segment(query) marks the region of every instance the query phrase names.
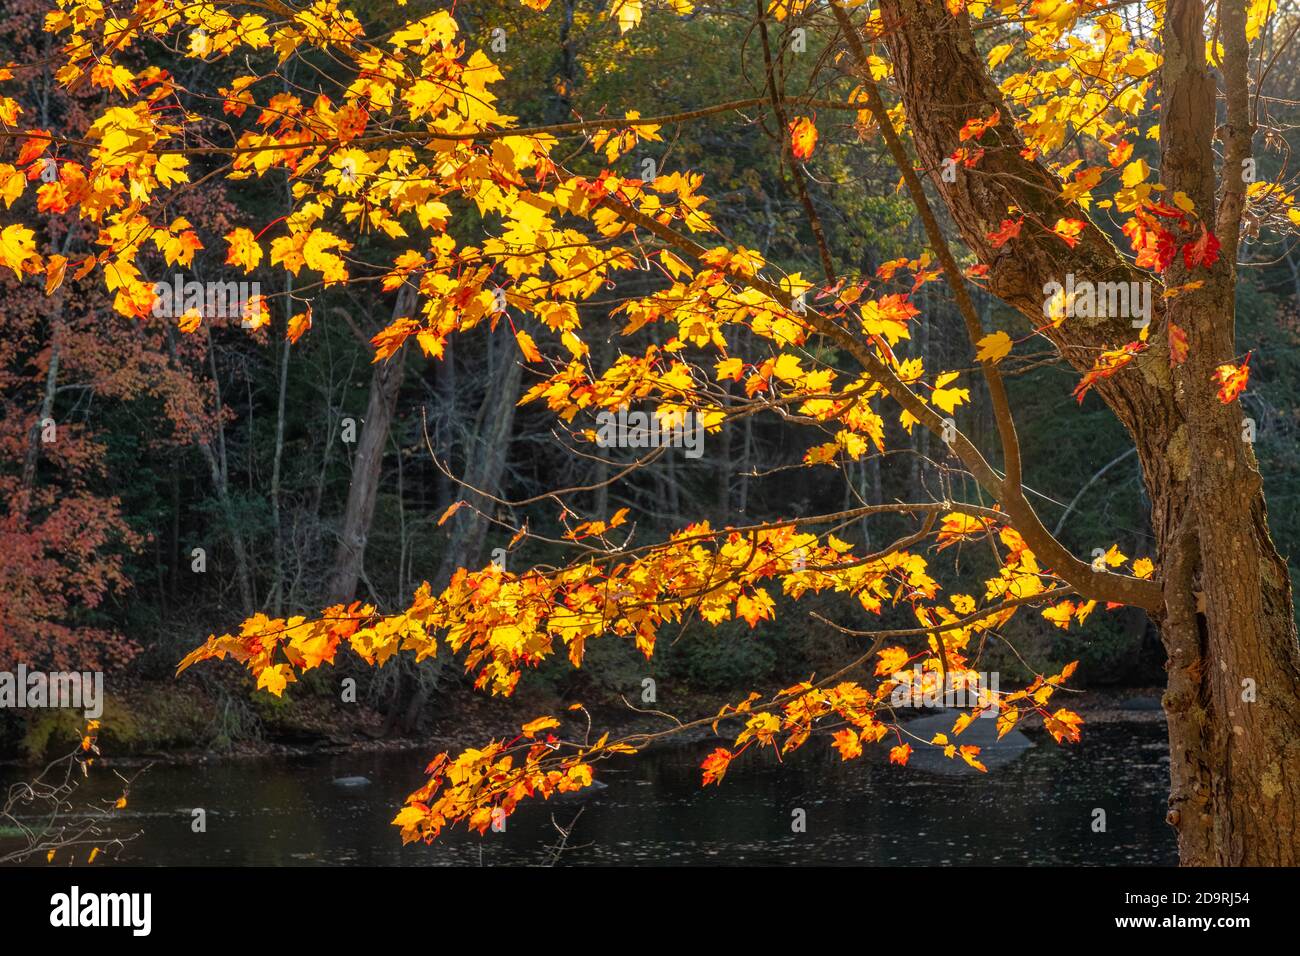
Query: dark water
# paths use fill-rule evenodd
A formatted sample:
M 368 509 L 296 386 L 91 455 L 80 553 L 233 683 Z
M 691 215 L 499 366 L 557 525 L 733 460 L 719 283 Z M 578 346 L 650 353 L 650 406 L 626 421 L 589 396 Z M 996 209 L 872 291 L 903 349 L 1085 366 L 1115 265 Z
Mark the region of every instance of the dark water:
M 143 830 L 117 857 L 123 863 L 154 865 L 512 865 L 541 863 L 557 838 L 550 817 L 566 825 L 583 809 L 560 865 L 639 864 L 1081 864 L 1175 864 L 1177 850 L 1164 818 L 1169 763 L 1162 724 L 1114 724 L 1089 727 L 1081 744 L 1061 748 L 1045 737 L 1012 764 L 989 773 L 942 776 L 888 765 L 879 748 L 848 764 L 816 739 L 778 765 L 769 754 L 748 753 L 733 765 L 721 787 L 701 788 L 698 763 L 711 746 L 660 751 L 611 765 L 597 774 L 609 787 L 584 800 L 526 804 L 509 818 L 506 831 L 483 836 L 453 831 L 432 846 L 404 846 L 390 821 L 407 793 L 420 785 L 428 754 L 412 751 L 285 759 L 222 760 L 199 766 L 155 767 L 139 778 L 120 821 L 122 831 Z M 361 774 L 374 782 L 361 790 L 337 787 L 333 778 Z M 191 810 L 206 809 L 207 833 L 191 832 Z M 806 833 L 791 832 L 792 810 L 806 811 Z M 1093 832 L 1094 809 L 1106 813 L 1106 833 Z

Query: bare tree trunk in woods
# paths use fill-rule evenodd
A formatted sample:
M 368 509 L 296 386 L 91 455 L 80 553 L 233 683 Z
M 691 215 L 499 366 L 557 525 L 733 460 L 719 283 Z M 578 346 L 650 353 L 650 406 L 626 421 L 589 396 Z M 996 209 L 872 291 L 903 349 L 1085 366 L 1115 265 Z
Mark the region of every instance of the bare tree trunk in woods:
M 171 596 L 175 599 L 179 583 L 180 545 L 180 522 L 181 508 L 180 481 L 178 470 L 172 469 L 169 478 L 171 509 L 170 520 L 171 518 L 168 564 L 168 583 Z
M 599 519 L 610 514 L 609 498 L 610 487 L 607 483 L 616 470 L 611 467 L 613 459 L 613 449 L 594 443 L 589 447 L 583 446 L 582 451 L 596 460 L 591 462 L 590 483 L 597 485 L 592 495 L 592 517 Z M 596 338 L 590 345 L 590 360 L 594 368 L 606 368 L 613 360 L 616 350 L 609 338 Z
M 256 601 L 247 549 L 230 497 L 228 460 L 224 438 L 223 403 L 216 361 L 215 347 L 209 326 L 204 325 L 213 380 L 215 435 L 213 440 L 199 442 L 199 448 L 205 459 L 231 539 L 231 546 L 236 564 L 236 575 L 242 609 L 249 616 L 254 612 Z M 172 326 L 168 326 L 168 340 L 175 358 Z
M 743 515 L 748 507 L 749 474 L 753 469 L 753 416 L 746 416 L 743 431 L 743 443 L 740 468 L 741 474 L 737 505 L 739 513 Z
M 1218 402 L 1211 375 L 1217 365 L 1235 361 L 1234 318 L 1237 249 L 1244 190 L 1239 170 L 1251 151 L 1244 0 L 1222 0 L 1219 7 L 1227 120 L 1216 135 L 1222 140 L 1225 172 L 1215 202 L 1216 89 L 1205 60 L 1203 0 L 1170 0 L 1165 17 L 1161 73 L 1161 177 L 1167 191 L 1184 191 L 1222 242 L 1222 256 L 1213 268 L 1196 272 L 1203 285 L 1167 301 L 1154 294 L 1153 347 L 1136 361 L 1137 371 L 1100 381 L 1097 391 L 1134 440 L 1151 504 L 1165 606 L 1152 614 L 1168 654 L 1168 687 L 1164 697 L 1171 748 L 1170 822 L 1177 830 L 1181 861 L 1189 865 L 1300 865 L 1300 662 L 1288 568 L 1271 540 L 1260 476 L 1251 444 L 1243 440 L 1240 404 Z M 969 246 L 989 268 L 989 289 L 1039 327 L 1045 284 L 1071 273 L 1092 281 L 1144 281 L 1098 229 L 1089 225 L 1075 248 L 1029 236 L 999 251 L 986 239 L 1012 204 L 1040 222 L 1079 216 L 1059 195 L 1059 183 L 1042 165 L 1021 155 L 1022 140 L 1004 124 L 980 163 L 980 175 L 960 175 L 950 184 L 934 173 L 957 146 L 962 123 L 1007 107 L 987 71 L 964 14 L 954 20 L 940 0 L 881 0 L 884 33 L 919 158 Z M 1088 370 L 1098 349 L 1115 348 L 1135 337 L 1125 318 L 1067 322 L 1047 333 L 1076 370 Z M 1170 370 L 1167 347 L 1169 321 L 1187 331 L 1188 361 Z M 1182 286 L 1191 278 L 1180 257 L 1162 276 L 1166 287 Z
M 29 440 L 21 477 L 21 486 L 25 493 L 29 493 L 34 486 L 42 439 L 43 423 L 52 418 L 56 394 L 60 356 L 60 325 L 56 320 L 51 335 L 50 356 L 47 368 L 45 387 L 40 410 L 29 434 Z
M 489 386 L 477 413 L 474 433 L 469 439 L 462 479 L 464 486 L 457 489 L 457 496 L 485 513 L 495 513 L 496 505 L 472 491 L 477 488 L 489 494 L 498 494 L 505 469 L 522 375 L 522 366 L 515 359 L 513 338 L 497 335 L 492 338 L 491 350 L 497 357 L 493 364 L 498 374 L 489 373 Z M 456 568 L 481 564 L 487 528 L 487 520 L 469 508 L 463 508 L 449 520 L 450 536 L 434 582 L 436 586 L 446 585 Z
M 611 449 L 603 447 L 596 446 L 592 452 L 600 461 L 595 465 L 593 481 L 599 486 L 595 490 L 593 506 L 593 516 L 598 519 L 610 514 L 609 499 L 609 487 L 608 483 L 611 473 L 609 462 L 611 455 Z
M 881 481 L 881 456 L 874 452 L 863 464 L 862 487 L 862 495 L 867 504 L 881 504 L 883 499 Z M 873 542 L 869 520 L 869 516 L 864 516 L 862 520 L 864 546 L 868 552 L 874 550 Z
M 669 513 L 674 523 L 680 521 L 681 508 L 680 501 L 680 482 L 677 475 L 678 467 L 677 456 L 670 451 L 661 461 L 663 466 L 662 470 L 664 474 L 667 486 L 667 504 Z
M 455 359 L 455 336 L 447 338 L 443 357 L 436 367 L 435 390 L 440 406 L 438 410 L 435 447 L 439 460 L 449 467 L 455 442 L 455 425 L 457 418 L 457 389 Z M 442 470 L 438 470 L 436 482 L 436 512 L 440 515 L 455 498 L 451 480 Z
M 456 488 L 458 498 L 489 514 L 494 514 L 498 506 L 472 489 L 499 496 L 505 470 L 522 376 L 522 367 L 515 357 L 514 339 L 508 336 L 496 335 L 489 342 L 488 388 L 477 412 L 473 432 L 468 438 L 462 478 L 464 485 Z M 449 538 L 433 582 L 435 590 L 445 585 L 458 568 L 479 566 L 483 560 L 488 521 L 475 510 L 463 507 L 448 520 Z M 433 688 L 435 662 L 404 664 L 404 658 L 397 662 L 403 669 L 399 675 L 384 730 L 385 736 L 400 728 L 402 734 L 415 730 L 421 712 Z
M 558 74 L 560 90 L 556 100 L 556 122 L 562 122 L 572 117 L 572 100 L 576 90 L 578 74 L 576 50 L 572 35 L 576 0 L 564 0 L 559 34 L 560 48 L 560 60 Z
M 45 388 L 40 410 L 29 434 L 28 446 L 21 474 L 22 499 L 20 507 L 25 510 L 29 507 L 39 461 L 43 422 L 52 418 L 56 394 L 60 353 L 60 330 L 65 291 L 60 287 L 51 306 L 51 317 L 50 355 L 47 367 Z M 50 74 L 47 70 L 42 77 L 40 114 L 42 123 L 48 127 L 50 96 L 52 86 Z M 55 247 L 54 252 L 66 252 L 72 240 L 72 232 L 68 231 L 64 236 L 62 247 Z M 49 41 L 47 37 L 46 46 L 49 51 Z
M 280 342 L 281 353 L 279 367 L 276 425 L 270 495 L 272 512 L 274 580 L 270 600 L 273 616 L 279 617 L 282 610 L 284 586 L 284 549 L 281 508 L 281 485 L 287 385 L 290 355 L 293 344 L 283 337 Z M 286 272 L 285 286 L 287 309 L 292 309 L 292 274 Z M 286 314 L 286 322 L 291 317 Z
M 1300 305 L 1300 267 L 1292 253 L 1292 250 L 1288 250 L 1284 257 L 1291 272 L 1294 290 L 1293 297 L 1298 305 Z
M 367 407 L 360 432 L 345 511 L 333 568 L 327 588 L 328 600 L 334 603 L 346 603 L 354 599 L 363 567 L 365 550 L 373 518 L 384 455 L 403 375 L 404 350 L 399 350 L 393 357 L 373 364 Z M 418 296 L 417 288 L 407 283 L 400 288 L 393 312 L 393 319 L 411 316 Z
M 717 462 L 717 511 L 724 519 L 731 514 L 731 484 L 733 469 L 731 450 L 731 434 L 729 428 L 724 428 L 714 437 L 719 446 L 714 456 Z M 719 404 L 725 409 L 730 406 L 730 394 L 724 391 Z
M 29 434 L 29 441 L 21 475 L 21 487 L 24 493 L 23 508 L 30 502 L 30 492 L 34 487 L 42 440 L 43 422 L 53 418 L 61 350 L 62 315 L 66 292 L 61 286 L 50 305 L 51 322 L 50 353 L 47 369 L 45 387 L 40 410 Z M 64 236 L 62 244 L 54 246 L 56 252 L 67 252 L 71 244 L 73 232 L 69 231 Z M 48 103 L 43 103 L 43 113 L 48 107 Z M 48 98 L 48 82 L 44 94 Z

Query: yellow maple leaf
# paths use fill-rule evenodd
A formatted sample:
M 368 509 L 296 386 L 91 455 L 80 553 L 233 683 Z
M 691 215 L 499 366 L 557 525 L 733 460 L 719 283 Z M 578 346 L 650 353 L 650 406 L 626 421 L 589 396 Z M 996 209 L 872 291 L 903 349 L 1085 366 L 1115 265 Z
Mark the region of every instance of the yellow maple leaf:
M 968 389 L 962 388 L 947 388 L 943 387 L 957 379 L 959 372 L 947 372 L 937 378 L 931 396 L 931 401 L 934 405 L 951 414 L 957 405 L 970 401 L 970 393 Z
M 1072 601 L 1066 600 L 1054 605 L 1043 609 L 1041 613 L 1044 618 L 1063 630 L 1068 630 L 1077 608 Z
M 263 256 L 262 250 L 251 230 L 242 227 L 236 229 L 224 237 L 229 247 L 225 263 L 241 266 L 246 272 L 250 272 L 258 266 Z
M 1132 188 L 1145 181 L 1149 176 L 1150 168 L 1144 159 L 1139 159 L 1128 164 L 1124 169 L 1122 175 L 1123 185 L 1128 188 Z
M 265 689 L 277 697 L 281 696 L 288 682 L 295 679 L 289 666 L 285 664 L 277 664 L 265 668 L 259 673 L 257 683 L 258 689 Z
M 544 730 L 560 727 L 560 723 L 556 718 L 549 716 L 544 716 L 535 719 L 523 725 L 521 729 L 524 736 L 531 738 L 535 737 Z
M 891 675 L 901 672 L 912 655 L 905 649 L 901 647 L 890 647 L 882 649 L 879 653 L 877 666 L 874 672 L 878 675 Z
M 33 257 L 38 258 L 35 247 L 35 235 L 32 229 L 13 223 L 0 231 L 0 257 L 6 266 L 12 269 L 17 277 L 21 279 L 25 263 Z
M 978 348 L 976 359 L 980 362 L 991 362 L 995 364 L 1011 352 L 1014 342 L 1007 333 L 999 330 L 984 336 L 977 343 Z
M 611 18 L 616 19 L 621 35 L 640 24 L 643 14 L 643 0 L 617 0 L 610 12 Z
M 312 327 L 312 311 L 310 305 L 305 311 L 291 318 L 287 326 L 286 337 L 291 343 L 296 343 L 304 332 Z

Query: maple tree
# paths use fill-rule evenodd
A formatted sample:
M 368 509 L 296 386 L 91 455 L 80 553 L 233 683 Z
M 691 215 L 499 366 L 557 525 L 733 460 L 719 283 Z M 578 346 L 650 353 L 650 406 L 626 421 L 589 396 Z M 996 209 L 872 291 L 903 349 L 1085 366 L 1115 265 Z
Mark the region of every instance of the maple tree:
M 124 554 L 141 547 L 142 537 L 129 526 L 117 496 L 104 494 L 97 485 L 105 448 L 93 431 L 74 421 L 56 422 L 40 399 L 53 392 L 45 383 L 60 370 L 100 371 L 87 376 L 103 395 L 111 392 L 112 376 L 97 363 L 105 357 L 99 336 L 88 329 L 87 316 L 65 318 L 54 342 L 36 349 L 40 292 L 7 285 L 8 308 L 0 324 L 5 342 L 0 348 L 0 392 L 8 396 L 36 397 L 37 403 L 6 402 L 6 413 L 0 419 L 0 448 L 17 467 L 0 472 L 0 499 L 5 505 L 0 521 L 0 585 L 5 591 L 0 607 L 0 630 L 4 655 L 58 667 L 99 666 L 129 658 L 135 644 L 89 616 L 108 595 L 128 587 L 123 567 Z
M 1300 811 L 1299 656 L 1288 571 L 1270 540 L 1260 480 L 1237 402 L 1250 373 L 1233 335 L 1233 294 L 1241 235 L 1294 230 L 1300 216 L 1290 185 L 1247 176 L 1265 103 L 1250 77 L 1269 63 L 1261 38 L 1277 13 L 1271 0 L 1220 0 L 1211 16 L 1199 0 L 1142 3 L 880 0 L 880 4 L 760 2 L 753 13 L 765 54 L 766 95 L 667 114 L 642 111 L 525 127 L 494 94 L 502 69 L 447 8 L 416 13 L 393 29 L 375 30 L 337 0 L 226 2 L 59 0 L 43 22 L 59 49 L 51 62 L 7 64 L 0 74 L 0 135 L 13 146 L 0 177 L 7 208 L 72 216 L 95 240 L 74 256 L 39 247 L 34 226 L 19 219 L 0 228 L 0 263 L 55 296 L 67 281 L 98 279 L 118 314 L 149 322 L 158 296 L 150 275 L 216 243 L 235 274 L 270 268 L 293 277 L 293 293 L 261 296 L 243 318 L 256 333 L 278 309 L 291 342 L 313 334 L 312 293 L 352 285 L 406 293 L 413 304 L 373 338 L 374 362 L 443 357 L 452 337 L 483 327 L 512 338 L 532 380 L 520 403 L 545 406 L 575 448 L 594 445 L 596 415 L 642 405 L 667 429 L 696 417 L 712 436 L 755 414 L 778 416 L 808 429 L 807 469 L 838 468 L 886 450 L 886 420 L 933 433 L 968 493 L 754 523 L 697 521 L 652 544 L 637 541 L 635 513 L 585 514 L 572 488 L 509 505 L 547 507 L 558 536 L 510 524 L 511 549 L 532 539 L 569 550 L 561 566 L 459 568 L 441 591 L 425 582 L 398 614 L 358 601 L 295 617 L 250 616 L 232 633 L 212 636 L 179 665 L 231 656 L 274 695 L 346 647 L 367 663 L 458 654 L 480 689 L 509 696 L 528 670 L 557 655 L 580 668 L 590 641 L 624 639 L 650 658 L 665 626 L 773 619 L 780 595 L 839 594 L 863 615 L 909 614 L 915 626 L 873 629 L 830 624 L 863 646 L 839 671 L 746 698 L 657 734 L 563 738 L 555 715 L 524 723 L 516 737 L 437 757 L 395 821 L 408 841 L 463 823 L 481 832 L 524 800 L 588 787 L 600 762 L 693 727 L 735 718 L 744 728 L 703 762 L 703 783 L 719 783 L 747 750 L 790 752 L 821 733 L 847 761 L 873 752 L 898 765 L 923 746 L 982 771 L 979 748 L 960 742 L 972 719 L 995 708 L 999 733 L 1035 719 L 1060 743 L 1079 740 L 1082 719 L 1053 698 L 1074 667 L 980 699 L 944 734 L 918 740 L 890 706 L 899 683 L 973 685 L 982 644 L 1028 608 L 1064 630 L 1121 605 L 1144 609 L 1159 628 L 1169 656 L 1170 812 L 1185 863 L 1298 863 L 1300 843 L 1268 822 Z M 1006 379 L 1032 341 L 1055 350 L 1078 374 L 1075 396 L 1098 395 L 1133 438 L 1151 501 L 1156 554 L 1127 556 L 1114 545 L 1080 559 L 1047 529 L 1032 505 Z M 704 177 L 687 169 L 627 175 L 633 151 L 665 140 L 674 125 L 769 108 L 825 274 L 808 279 L 725 237 L 714 223 Z M 839 269 L 806 182 L 835 130 L 884 143 L 930 248 L 867 272 Z M 275 173 L 289 181 L 293 210 L 209 236 L 176 206 L 210 179 L 240 183 Z M 925 319 L 917 293 L 941 284 L 955 303 L 968 339 L 971 368 L 928 368 L 903 346 Z M 1145 325 L 1044 292 L 1067 275 L 1157 288 Z M 787 91 L 773 63 L 797 30 L 818 32 L 841 75 L 830 92 Z M 99 106 L 64 123 L 35 123 L 9 89 L 47 67 L 62 88 L 101 90 Z M 687 0 L 615 0 L 606 7 L 611 29 L 632 37 L 646 17 L 690 14 Z M 977 586 L 950 583 L 938 556 L 961 544 L 989 549 L 997 568 Z M 606 290 L 627 289 L 602 316 L 626 338 L 610 362 L 596 363 L 588 314 Z M 213 93 L 156 64 L 158 49 L 236 72 Z M 846 527 L 880 515 L 911 516 L 916 529 L 882 548 L 854 542 Z M 984 449 L 957 422 L 981 395 L 993 410 L 997 443 Z M 988 329 L 972 289 L 997 297 L 1025 319 L 1014 331 Z M 291 60 L 314 68 L 317 86 L 285 83 Z M 198 334 L 212 319 L 193 309 L 178 318 L 182 334 Z M 665 453 L 656 447 L 622 470 L 653 468 Z M 946 210 L 966 248 L 954 249 L 939 218 Z M 665 334 L 637 349 L 634 334 L 650 326 Z M 1240 703 L 1243 680 L 1259 686 L 1258 701 Z M 455 225 L 468 218 L 483 225 L 468 239 Z M 359 233 L 385 239 L 357 250 Z
M 173 328 L 114 313 L 101 276 L 65 276 L 66 252 L 83 245 L 90 233 L 60 191 L 68 171 L 22 161 L 24 176 L 4 163 L 5 208 L 13 208 L 28 188 L 36 194 L 32 229 L 5 222 L 6 256 L 40 239 L 50 249 L 48 283 L 23 283 L 21 270 L 6 270 L 0 280 L 6 306 L 0 325 L 0 503 L 0 592 L 0 650 L 5 660 L 23 660 L 40 666 L 101 668 L 118 666 L 140 651 L 140 642 L 111 625 L 102 605 L 131 588 L 127 563 L 149 540 L 130 516 L 121 495 L 108 488 L 110 431 L 92 408 L 125 407 L 134 402 L 153 405 L 152 435 L 137 444 L 170 452 L 204 441 L 217 419 L 202 380 L 207 348 L 200 336 L 179 336 Z M 92 121 L 91 105 L 49 78 L 25 86 L 5 110 L 48 118 L 59 114 L 72 126 Z M 43 44 L 44 3 L 17 3 L 7 11 L 6 33 L 13 49 L 34 58 Z M 193 195 L 178 198 L 184 214 L 220 217 L 221 205 Z

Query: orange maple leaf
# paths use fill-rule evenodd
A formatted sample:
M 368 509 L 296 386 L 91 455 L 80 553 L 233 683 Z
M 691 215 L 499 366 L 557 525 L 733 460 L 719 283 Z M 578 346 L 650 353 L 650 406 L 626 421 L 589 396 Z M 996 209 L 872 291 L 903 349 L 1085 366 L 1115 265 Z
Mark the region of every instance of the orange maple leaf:
M 807 117 L 799 117 L 789 123 L 789 130 L 793 155 L 800 160 L 807 160 L 811 155 L 815 147 L 818 137 L 818 131 L 813 122 Z
M 295 316 L 288 323 L 286 338 L 292 343 L 296 343 L 304 332 L 312 327 L 312 311 L 309 304 L 306 311 Z
M 534 341 L 529 333 L 523 330 L 519 330 L 515 333 L 517 342 L 527 362 L 536 362 L 541 360 L 542 356 Z
M 1188 353 L 1188 341 L 1186 331 L 1171 321 L 1168 330 L 1170 353 L 1170 363 L 1171 367 L 1183 364 L 1186 360 Z
M 521 729 L 524 735 L 529 738 L 533 738 L 539 733 L 544 730 L 560 727 L 560 722 L 552 716 L 544 716 L 535 719 L 523 725 Z
M 456 512 L 462 507 L 466 505 L 467 501 L 459 500 L 450 505 L 442 514 L 437 521 L 437 526 L 441 526 Z
M 399 318 L 371 338 L 371 343 L 375 350 L 375 355 L 373 361 L 377 362 L 388 358 L 401 348 L 407 338 L 416 332 L 419 326 L 415 321 L 409 318 Z
M 1252 353 L 1248 352 L 1245 358 L 1240 365 L 1225 364 L 1218 367 L 1213 374 L 1213 379 L 1220 387 L 1217 393 L 1218 400 L 1224 404 L 1230 403 L 1247 387 L 1249 376 L 1249 362 Z
M 706 757 L 701 765 L 703 772 L 703 785 L 706 786 L 711 783 L 719 783 L 725 774 L 734 755 L 725 748 L 719 747 Z
M 993 232 L 988 233 L 986 237 L 995 248 L 1000 248 L 1007 243 L 1010 239 L 1018 237 L 1025 218 L 1023 216 L 1016 220 L 1004 219 L 999 229 Z
M 25 166 L 41 155 L 53 143 L 49 131 L 35 130 L 27 137 L 23 141 L 16 163 L 19 168 Z
M 1052 231 L 1072 248 L 1077 245 L 1079 235 L 1086 226 L 1082 220 L 1062 218 L 1057 221 Z
M 1114 375 L 1147 348 L 1147 343 L 1133 342 L 1127 344 L 1120 349 L 1103 352 L 1098 358 L 1092 370 L 1085 374 L 1072 393 L 1080 404 L 1087 392 L 1100 380 Z
M 959 754 L 966 763 L 981 772 L 988 773 L 987 767 L 981 761 L 977 759 L 980 749 L 978 746 L 970 745 L 964 745 L 959 748 Z
M 970 139 L 979 139 L 989 129 L 997 125 L 1000 120 L 1000 111 L 995 109 L 987 119 L 974 118 L 965 122 L 959 132 L 959 140 L 964 142 Z
M 862 750 L 860 739 L 858 733 L 849 727 L 835 732 L 832 746 L 840 753 L 842 760 L 846 761 L 861 756 Z
M 1072 743 L 1077 743 L 1080 739 L 1080 729 L 1084 720 L 1077 714 L 1063 708 L 1044 720 L 1045 725 L 1059 745 L 1063 739 L 1067 739 Z

